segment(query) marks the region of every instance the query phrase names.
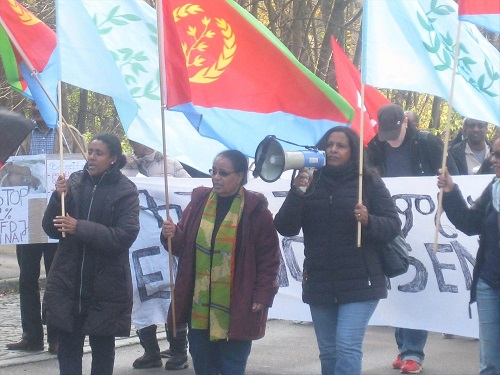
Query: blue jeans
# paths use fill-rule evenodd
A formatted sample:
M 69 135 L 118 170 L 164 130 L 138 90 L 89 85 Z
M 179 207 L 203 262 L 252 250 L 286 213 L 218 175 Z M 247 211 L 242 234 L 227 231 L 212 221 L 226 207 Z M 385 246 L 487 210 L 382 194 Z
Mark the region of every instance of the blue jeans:
M 68 332 L 60 331 L 59 336 L 59 343 L 58 356 L 60 375 L 82 375 L 82 363 L 83 349 L 85 336 L 82 332 L 83 322 L 83 316 L 79 315 L 75 317 L 74 329 L 73 332 Z M 89 342 L 92 354 L 91 375 L 112 375 L 113 373 L 115 354 L 115 336 L 96 336 L 90 335 Z
M 412 360 L 417 362 L 422 366 L 425 356 L 424 351 L 424 347 L 426 343 L 428 335 L 428 331 L 404 328 L 396 328 L 395 333 L 395 337 L 396 341 L 402 361 L 408 360 Z
M 188 333 L 189 349 L 192 359 L 196 375 L 244 375 L 249 354 L 251 350 L 252 341 L 234 340 L 227 340 L 209 341 L 209 330 L 189 329 Z
M 480 349 L 480 375 L 496 375 L 500 374 L 500 291 L 492 288 L 481 279 L 479 277 L 476 289 L 476 298 L 478 311 L 479 327 Z
M 310 305 L 310 309 L 320 353 L 319 357 L 321 364 L 322 375 L 360 375 L 362 366 L 362 349 L 363 341 L 368 323 L 379 301 L 377 300 L 372 300 L 363 302 L 339 304 Z

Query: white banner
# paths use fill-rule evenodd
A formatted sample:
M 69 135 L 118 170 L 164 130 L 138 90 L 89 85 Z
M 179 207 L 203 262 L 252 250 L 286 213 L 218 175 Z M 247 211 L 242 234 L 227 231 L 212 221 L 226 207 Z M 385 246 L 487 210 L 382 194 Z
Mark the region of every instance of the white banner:
M 470 285 L 478 244 L 477 236 L 469 237 L 454 229 L 444 213 L 441 219 L 442 225 L 437 253 L 433 254 L 433 246 L 435 227 L 434 221 L 437 208 L 437 196 L 436 177 L 419 177 L 415 178 L 390 178 L 384 179 L 399 209 L 404 231 L 412 248 L 410 269 L 406 274 L 390 280 L 389 297 L 381 301 L 369 324 L 423 329 L 478 338 L 477 308 L 472 304 L 472 320 L 468 314 Z M 140 190 L 147 190 L 150 196 L 148 205 L 143 192 L 141 195 L 141 205 L 148 210 L 141 210 L 141 233 L 131 252 L 131 265 L 136 291 L 133 322 L 139 328 L 155 323 L 164 323 L 168 308 L 169 294 L 168 254 L 161 247 L 158 239 L 160 230 L 153 214 L 156 205 L 164 205 L 163 178 L 132 178 Z M 279 278 L 280 289 L 269 312 L 269 318 L 311 321 L 309 307 L 301 301 L 301 290 L 303 255 L 303 241 L 300 235 L 295 237 L 280 237 L 281 259 Z M 181 179 L 169 178 L 170 211 L 173 218 L 179 217 L 190 199 L 190 192 L 197 186 L 211 186 L 211 179 Z M 281 207 L 290 185 L 290 180 L 279 180 L 271 184 L 251 178 L 246 188 L 264 193 L 269 202 L 269 208 L 274 214 Z M 477 198 L 493 176 L 455 176 L 455 180 L 469 200 Z M 157 212 L 163 219 L 165 207 Z M 147 214 L 150 224 L 143 224 Z
M 478 236 L 469 237 L 457 231 L 443 213 L 437 253 L 433 252 L 437 198 L 436 177 L 384 178 L 400 213 L 404 232 L 412 248 L 410 269 L 406 274 L 390 280 L 389 297 L 381 301 L 369 324 L 414 328 L 473 337 L 478 337 L 477 306 L 472 304 L 472 319 L 469 319 L 469 292 L 478 244 Z M 165 322 L 170 300 L 168 254 L 159 243 L 160 223 L 165 217 L 164 178 L 132 178 L 140 191 L 141 211 L 141 230 L 139 236 L 130 251 L 130 262 L 135 292 L 134 299 L 133 322 L 137 328 Z M 59 162 L 48 156 L 17 157 L 14 162 L 18 167 L 14 170 L 1 169 L 0 174 L 0 245 L 7 244 L 48 242 L 40 224 L 48 197 L 53 188 Z M 280 287 L 269 316 L 273 318 L 306 321 L 311 319 L 308 305 L 301 302 L 301 292 L 303 253 L 303 238 L 299 235 L 294 237 L 280 237 L 281 253 L 281 262 L 278 282 Z M 198 186 L 211 186 L 211 179 L 185 179 L 169 178 L 169 192 L 170 214 L 176 221 L 188 203 L 192 189 Z M 275 213 L 279 210 L 290 187 L 290 179 L 285 179 L 269 184 L 259 179 L 250 178 L 246 188 L 261 192 L 268 198 L 270 210 Z M 454 179 L 470 202 L 481 194 L 493 176 L 455 176 Z M 68 174 L 83 167 L 83 160 L 65 160 L 65 170 Z

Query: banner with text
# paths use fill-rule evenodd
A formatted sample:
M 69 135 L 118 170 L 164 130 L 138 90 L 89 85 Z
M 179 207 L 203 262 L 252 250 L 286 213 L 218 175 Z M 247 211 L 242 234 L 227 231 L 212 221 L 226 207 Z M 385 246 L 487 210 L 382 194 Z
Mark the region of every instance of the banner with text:
M 41 228 L 41 222 L 47 201 L 55 187 L 55 182 L 60 174 L 61 163 L 58 155 L 43 155 L 35 155 L 10 157 L 8 161 L 0 170 L 0 245 L 32 243 L 45 243 L 50 241 Z M 65 154 L 63 162 L 64 173 L 67 178 L 72 173 L 82 169 L 85 163 L 80 154 Z
M 469 295 L 478 244 L 478 236 L 469 237 L 456 230 L 443 212 L 437 253 L 433 252 L 438 190 L 435 177 L 384 178 L 399 210 L 404 232 L 411 247 L 410 269 L 407 273 L 389 281 L 389 297 L 380 302 L 369 324 L 412 328 L 474 337 L 478 337 L 477 305 L 472 305 L 472 320 L 468 315 Z M 132 178 L 140 191 L 141 213 L 141 230 L 139 236 L 130 251 L 130 263 L 135 292 L 134 299 L 133 322 L 137 328 L 165 322 L 170 300 L 170 283 L 168 255 L 159 242 L 160 225 L 166 214 L 163 178 L 138 178 Z M 22 243 L 48 242 L 40 224 L 47 201 L 59 172 L 59 161 L 43 156 L 21 157 L 11 166 L 0 169 L 0 245 Z M 280 237 L 281 253 L 281 262 L 278 280 L 280 288 L 269 314 L 270 318 L 311 321 L 309 307 L 301 301 L 301 292 L 303 253 L 303 239 L 300 235 L 292 237 Z M 176 222 L 189 202 L 192 189 L 198 186 L 211 186 L 211 179 L 187 179 L 169 178 L 169 213 Z M 270 210 L 275 213 L 279 210 L 290 187 L 290 181 L 285 179 L 269 184 L 259 179 L 250 178 L 246 188 L 263 193 L 268 198 Z M 493 176 L 454 176 L 455 180 L 470 203 L 479 196 Z M 65 160 L 65 170 L 67 174 L 82 168 L 84 161 Z
M 389 297 L 381 301 L 369 324 L 376 325 L 386 325 L 427 330 L 473 337 L 478 337 L 477 311 L 474 304 L 472 320 L 468 315 L 469 294 L 478 243 L 478 236 L 469 237 L 456 230 L 443 213 L 437 253 L 433 253 L 433 244 L 438 191 L 435 177 L 386 178 L 384 179 L 400 212 L 404 232 L 411 247 L 411 266 L 406 274 L 389 280 Z M 169 291 L 168 255 L 159 243 L 159 223 L 148 225 L 149 231 L 143 233 L 143 216 L 147 213 L 153 224 L 155 212 L 164 217 L 165 210 L 164 203 L 163 178 L 133 178 L 139 189 L 148 192 L 148 205 L 141 210 L 141 233 L 131 253 L 141 250 L 140 261 L 133 261 L 135 255 L 130 255 L 135 285 L 143 287 L 141 301 L 145 308 L 140 307 L 136 298 L 134 323 L 142 327 L 154 323 L 163 323 L 169 303 Z M 280 237 L 282 256 L 279 275 L 280 288 L 269 314 L 270 318 L 311 321 L 309 307 L 301 301 L 302 266 L 303 260 L 303 239 L 300 235 L 293 237 Z M 169 183 L 170 212 L 175 221 L 190 200 L 190 192 L 197 186 L 211 186 L 211 179 L 180 179 L 170 178 Z M 251 178 L 246 188 L 264 193 L 269 201 L 269 207 L 274 214 L 279 210 L 290 186 L 290 180 L 279 180 L 271 184 Z M 478 197 L 492 176 L 456 176 L 455 178 L 469 202 Z M 157 291 L 158 280 L 162 280 L 166 292 L 163 297 L 151 298 Z M 158 311 L 162 310 L 161 318 L 151 320 L 151 307 L 156 299 Z M 156 245 L 159 249 L 147 250 Z M 145 320 L 136 318 L 141 315 Z

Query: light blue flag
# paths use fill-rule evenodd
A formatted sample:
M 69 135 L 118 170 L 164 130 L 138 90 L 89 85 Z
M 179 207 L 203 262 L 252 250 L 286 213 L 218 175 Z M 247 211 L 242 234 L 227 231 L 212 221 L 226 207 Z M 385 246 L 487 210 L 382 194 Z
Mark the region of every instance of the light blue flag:
M 49 128 L 55 128 L 58 121 L 58 114 L 53 104 L 57 105 L 58 101 L 59 61 L 59 56 L 57 46 L 43 71 L 38 73 L 38 80 L 34 76 L 28 66 L 23 61 L 19 65 L 19 70 L 28 87 L 23 93 L 23 95 L 30 99 L 35 101 L 42 117 Z M 43 85 L 43 89 L 38 81 Z M 47 93 L 50 97 L 50 100 L 47 95 Z
M 457 4 L 451 0 L 407 0 L 403 1 L 385 0 L 364 0 L 363 29 L 362 77 L 364 83 L 381 88 L 406 90 L 431 94 L 449 101 L 450 97 L 454 57 L 458 26 L 458 15 Z M 460 46 L 452 107 L 461 115 L 500 125 L 500 53 L 482 35 L 473 24 L 461 23 Z
M 77 0 L 76 3 L 81 3 L 84 13 L 93 21 L 92 30 L 99 35 L 100 43 L 104 45 L 108 53 L 113 56 L 114 64 L 133 99 L 138 111 L 136 117 L 128 124 L 122 121 L 125 132 L 129 138 L 161 152 L 163 148 L 161 110 L 157 23 L 155 10 L 143 1 L 133 0 Z M 167 154 L 203 172 L 207 173 L 216 154 L 226 148 L 219 142 L 200 135 L 182 113 L 165 110 Z M 73 4 L 74 0 L 58 0 Z
M 58 46 L 60 54 L 61 80 L 72 85 L 112 97 L 123 126 L 128 126 L 137 115 L 137 106 L 125 84 L 123 77 L 117 67 L 112 55 L 106 48 L 97 31 L 91 18 L 86 11 L 81 0 L 56 0 L 56 15 Z

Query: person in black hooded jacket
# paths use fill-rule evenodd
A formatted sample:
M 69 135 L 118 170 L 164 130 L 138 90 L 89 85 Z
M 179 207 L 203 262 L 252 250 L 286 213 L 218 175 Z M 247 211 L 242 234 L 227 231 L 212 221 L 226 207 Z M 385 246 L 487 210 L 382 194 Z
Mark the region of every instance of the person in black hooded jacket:
M 318 143 L 317 147 L 326 152 L 327 164 L 310 176 L 303 168 L 293 182 L 293 186 L 274 220 L 277 231 L 284 236 L 296 236 L 303 230 L 305 259 L 303 264 L 302 300 L 309 305 L 319 348 L 322 374 L 354 375 L 361 374 L 362 344 L 368 323 L 380 299 L 387 297 L 387 283 L 382 268 L 378 249 L 381 243 L 392 241 L 400 231 L 401 223 L 395 205 L 387 188 L 375 170 L 364 167 L 363 204 L 358 203 L 359 138 L 350 128 L 339 126 L 329 130 Z M 358 221 L 362 226 L 361 247 L 357 247 L 357 235 Z M 300 187 L 309 187 L 304 194 Z
M 92 353 L 91 375 L 105 375 L 113 373 L 116 336 L 129 336 L 131 327 L 132 287 L 129 260 L 129 249 L 139 233 L 139 203 L 137 187 L 119 171 L 126 163 L 119 139 L 110 133 L 94 136 L 88 146 L 88 161 L 84 170 L 73 173 L 68 180 L 59 177 L 43 218 L 42 226 L 49 237 L 59 239 L 59 244 L 48 276 L 43 306 L 46 319 L 60 330 L 58 355 L 60 374 L 81 374 L 84 338 L 88 334 Z M 61 216 L 62 193 L 65 193 L 66 216 Z

